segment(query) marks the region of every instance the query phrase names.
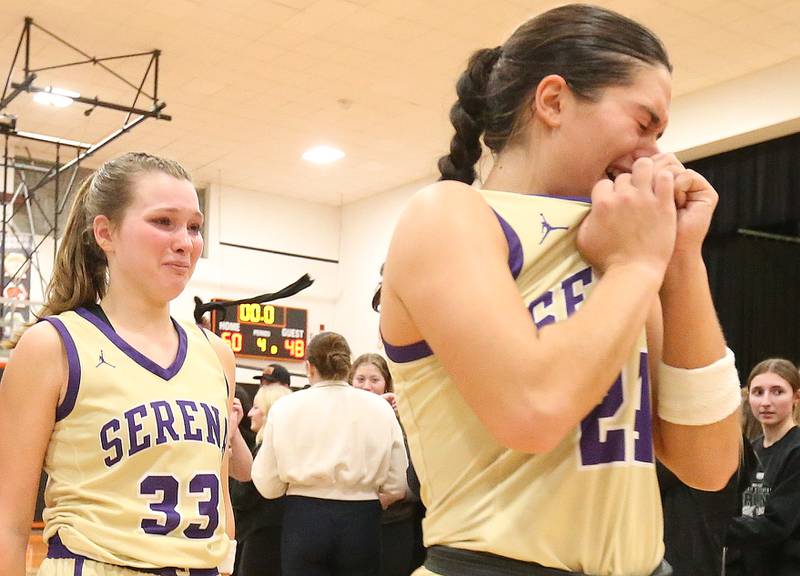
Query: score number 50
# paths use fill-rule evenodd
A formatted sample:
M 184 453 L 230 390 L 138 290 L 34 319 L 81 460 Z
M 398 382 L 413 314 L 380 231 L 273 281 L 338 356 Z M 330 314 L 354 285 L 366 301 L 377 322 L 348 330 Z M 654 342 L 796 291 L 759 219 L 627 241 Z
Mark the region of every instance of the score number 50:
M 224 331 L 220 333 L 220 338 L 229 345 L 233 352 L 239 352 L 242 350 L 243 340 L 242 333 L 237 332 Z

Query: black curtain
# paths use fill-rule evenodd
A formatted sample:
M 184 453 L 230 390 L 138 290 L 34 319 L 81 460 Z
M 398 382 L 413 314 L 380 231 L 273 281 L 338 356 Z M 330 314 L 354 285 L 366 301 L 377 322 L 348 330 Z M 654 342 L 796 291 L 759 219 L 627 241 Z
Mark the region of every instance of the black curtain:
M 760 361 L 769 357 L 783 357 L 796 362 L 800 361 L 800 306 L 798 302 L 798 287 L 800 283 L 800 244 L 760 239 L 733 234 L 707 240 L 704 252 L 712 291 L 720 320 L 730 347 L 735 353 L 742 384 L 744 384 L 751 368 Z
M 797 363 L 800 359 L 800 243 L 790 241 L 800 236 L 800 133 L 692 162 L 686 165 L 704 175 L 720 194 L 720 200 L 704 251 L 712 291 L 722 326 L 729 344 L 737 355 L 737 364 L 743 384 L 751 368 L 759 361 L 769 357 L 785 357 Z M 777 234 L 785 240 L 753 237 L 739 233 L 740 228 Z

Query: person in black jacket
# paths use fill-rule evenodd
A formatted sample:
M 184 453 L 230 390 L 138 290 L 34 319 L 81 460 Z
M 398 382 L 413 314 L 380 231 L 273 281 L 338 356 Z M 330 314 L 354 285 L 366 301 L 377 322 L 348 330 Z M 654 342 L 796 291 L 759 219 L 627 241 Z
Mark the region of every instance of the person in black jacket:
M 738 548 L 742 557 L 729 566 L 728 575 L 767 576 L 786 576 L 800 574 L 800 432 L 792 413 L 800 398 L 800 374 L 795 364 L 783 359 L 768 359 L 758 364 L 752 371 L 748 380 L 750 408 L 761 424 L 764 434 L 752 443 L 759 460 L 759 466 L 752 485 L 744 492 L 741 516 L 734 518 L 728 528 L 726 539 L 728 546 Z
M 714 492 L 695 489 L 685 484 L 658 460 L 657 468 L 664 518 L 664 532 L 665 558 L 672 567 L 674 576 L 724 576 L 723 566 L 727 556 L 732 562 L 736 561 L 738 549 L 725 550 L 725 536 L 727 528 L 733 518 L 741 515 L 742 496 L 755 477 L 758 461 L 751 442 L 762 435 L 761 425 L 751 412 L 747 389 L 742 389 L 742 408 L 743 450 L 739 468 L 722 490 Z
M 281 529 L 284 504 L 283 499 L 267 500 L 260 495 L 252 482 L 242 482 L 232 481 L 230 492 L 235 515 L 238 546 L 234 576 L 280 576 L 281 572 Z M 252 439 L 251 450 L 255 458 L 263 437 L 263 426 L 270 408 L 280 397 L 290 394 L 290 388 L 277 383 L 267 383 L 260 387 L 251 405 L 247 406 L 242 402 L 247 418 L 245 423 L 249 428 L 246 440 Z M 237 385 L 237 397 L 240 389 Z
M 738 475 L 734 474 L 726 487 L 719 492 L 709 492 L 695 489 L 685 484 L 661 462 L 657 460 L 657 470 L 664 514 L 664 532 L 665 558 L 672 567 L 674 576 L 720 576 L 723 562 L 723 543 L 725 528 L 738 511 Z

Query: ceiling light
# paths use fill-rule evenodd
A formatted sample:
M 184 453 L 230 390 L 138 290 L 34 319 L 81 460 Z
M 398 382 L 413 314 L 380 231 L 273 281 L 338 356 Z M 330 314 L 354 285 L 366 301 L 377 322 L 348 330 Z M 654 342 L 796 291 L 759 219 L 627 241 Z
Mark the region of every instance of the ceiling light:
M 66 107 L 72 104 L 74 98 L 78 98 L 80 94 L 76 92 L 64 89 L 51 87 L 48 87 L 41 91 L 36 92 L 33 97 L 34 101 L 40 104 L 61 108 Z
M 317 164 L 330 164 L 339 160 L 345 157 L 345 153 L 340 149 L 324 145 L 320 145 L 309 149 L 303 153 L 302 158 L 307 161 Z

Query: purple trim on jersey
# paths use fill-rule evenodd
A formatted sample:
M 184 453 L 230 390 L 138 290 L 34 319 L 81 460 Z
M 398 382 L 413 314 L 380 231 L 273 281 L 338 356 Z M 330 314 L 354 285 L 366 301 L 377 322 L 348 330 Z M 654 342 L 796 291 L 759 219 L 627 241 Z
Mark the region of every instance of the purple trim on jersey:
M 529 194 L 532 196 L 550 198 L 565 200 L 575 201 L 588 204 L 591 204 L 591 197 L 567 196 L 554 195 L 542 194 Z
M 507 221 L 497 212 L 492 209 L 500 225 L 506 239 L 509 251 L 508 264 L 512 276 L 515 280 L 520 274 L 523 264 L 524 256 L 521 242 L 519 237 Z M 404 363 L 414 361 L 434 354 L 425 340 L 402 346 L 395 346 L 383 340 L 384 348 L 388 357 L 396 363 Z
M 188 573 L 188 576 L 219 576 L 219 572 L 216 568 L 202 569 L 194 568 L 188 569 L 184 569 L 169 567 L 148 569 L 150 568 L 139 568 L 128 566 L 119 566 L 132 571 L 145 574 L 154 574 L 160 576 L 174 576 L 183 575 Z M 79 562 L 82 570 L 84 561 L 92 559 L 73 552 L 71 552 L 63 543 L 57 533 L 49 539 L 48 544 L 47 558 L 56 559 L 75 559 L 75 574 L 81 576 L 81 572 L 77 570 Z
M 391 360 L 397 363 L 404 363 L 414 361 L 429 356 L 433 355 L 433 352 L 425 340 L 423 340 L 407 345 L 399 346 L 395 346 L 383 340 L 384 348 L 387 355 Z
M 500 214 L 493 210 L 500 224 L 507 242 L 509 251 L 508 264 L 513 278 L 517 279 L 521 271 L 524 257 L 521 242 L 519 237 L 513 229 L 508 223 Z
M 61 320 L 55 317 L 46 317 L 44 320 L 48 321 L 58 332 L 66 351 L 68 366 L 68 378 L 67 387 L 64 399 L 58 406 L 56 410 L 56 421 L 60 421 L 70 414 L 74 407 L 77 399 L 80 385 L 81 371 L 80 362 L 74 340 Z
M 77 314 L 91 323 L 97 328 L 114 344 L 131 359 L 145 369 L 165 380 L 169 380 L 179 372 L 186 358 L 187 352 L 187 336 L 184 330 L 175 320 L 171 319 L 174 327 L 179 337 L 179 345 L 176 357 L 170 366 L 166 368 L 162 367 L 144 355 L 122 339 L 111 326 L 85 308 L 81 307 L 75 310 Z
M 76 559 L 74 565 L 74 571 L 73 576 L 82 576 L 83 574 L 83 570 L 84 560 L 85 559 L 81 558 L 80 559 Z

